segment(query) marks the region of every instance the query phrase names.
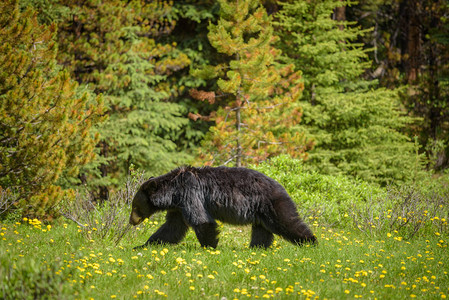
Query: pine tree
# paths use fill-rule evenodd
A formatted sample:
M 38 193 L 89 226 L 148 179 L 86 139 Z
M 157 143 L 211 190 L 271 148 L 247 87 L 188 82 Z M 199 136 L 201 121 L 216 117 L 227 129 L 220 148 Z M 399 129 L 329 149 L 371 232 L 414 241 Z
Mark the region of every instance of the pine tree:
M 420 166 L 414 151 L 414 145 L 402 131 L 411 120 L 400 111 L 398 95 L 397 91 L 378 88 L 377 83 L 364 80 L 360 77 L 369 65 L 366 50 L 356 42 L 358 37 L 364 35 L 366 31 L 361 30 L 351 22 L 334 20 L 333 15 L 335 9 L 344 5 L 349 5 L 351 1 L 329 0 L 313 0 L 284 3 L 282 9 L 277 16 L 280 28 L 282 44 L 279 45 L 295 64 L 302 68 L 305 86 L 304 95 L 301 100 L 304 110 L 303 120 L 309 134 L 316 142 L 315 149 L 311 151 L 307 165 L 324 173 L 342 173 L 384 184 L 393 181 L 402 181 L 409 180 Z
M 73 176 L 78 173 L 79 167 L 94 159 L 93 149 L 97 140 L 90 132 L 92 125 L 98 121 L 98 117 L 102 112 L 102 103 L 94 101 L 88 105 L 89 96 L 75 97 L 76 85 L 64 71 L 58 71 L 55 58 L 57 51 L 55 39 L 56 26 L 39 25 L 35 12 L 28 10 L 20 13 L 17 0 L 9 0 L 0 2 L 0 38 L 2 42 L 0 49 L 0 189 L 13 188 L 19 192 L 19 201 L 17 205 L 24 209 L 24 214 L 46 214 L 66 194 L 55 183 L 63 172 Z
M 210 44 L 207 36 L 208 32 L 207 28 L 210 23 L 215 23 L 218 18 L 219 6 L 217 2 L 213 0 L 180 0 L 174 2 L 173 10 L 176 11 L 176 23 L 173 31 L 163 39 L 163 43 L 176 43 L 176 48 L 187 55 L 190 61 L 190 66 L 206 65 L 212 62 L 216 63 L 221 60 L 220 54 Z M 200 78 L 196 77 L 190 72 L 190 68 L 185 68 L 173 74 L 169 79 L 169 84 L 177 90 L 175 101 L 181 105 L 185 114 L 198 115 L 208 115 L 217 109 L 216 103 L 203 102 L 191 97 L 189 91 L 195 89 L 213 90 L 214 81 L 207 81 Z M 191 153 L 196 153 L 205 135 L 213 124 L 212 121 L 207 121 L 197 122 L 191 121 L 181 130 L 179 138 L 176 142 L 180 149 L 184 149 Z
M 217 92 L 192 91 L 192 95 L 198 99 L 211 102 L 220 101 L 221 108 L 212 116 L 215 122 L 204 142 L 201 151 L 202 160 L 209 164 L 226 164 L 232 161 L 238 166 L 260 161 L 284 151 L 298 157 L 306 157 L 305 152 L 309 146 L 303 134 L 296 128 L 302 113 L 296 102 L 302 91 L 299 73 L 295 73 L 290 65 L 280 65 L 276 61 L 280 54 L 272 45 L 276 38 L 273 34 L 270 18 L 259 2 L 254 0 L 232 1 L 221 0 L 220 5 L 220 17 L 216 25 L 210 24 L 208 37 L 211 45 L 228 58 L 228 62 L 212 66 L 205 66 L 194 72 L 195 75 L 206 79 L 217 78 Z M 198 114 L 192 118 L 201 118 Z
M 164 1 L 147 2 L 138 0 L 125 2 L 117 0 L 95 1 L 91 0 L 82 2 L 62 1 L 71 11 L 70 17 L 61 22 L 59 37 L 61 48 L 59 60 L 83 86 L 87 86 L 98 94 L 103 94 L 107 106 L 109 119 L 99 130 L 101 137 L 99 148 L 101 159 L 86 172 L 84 181 L 94 186 L 102 186 L 98 197 L 107 199 L 108 186 L 112 186 L 126 176 L 131 164 L 146 171 L 150 174 L 157 174 L 187 161 L 189 156 L 178 148 L 174 141 L 189 121 L 187 116 L 183 116 L 183 108 L 172 99 L 179 92 L 168 82 L 168 78 L 174 73 L 188 66 L 190 61 L 185 54 L 176 49 L 176 44 L 160 43 L 161 38 L 170 33 L 176 24 L 172 17 L 172 4 Z

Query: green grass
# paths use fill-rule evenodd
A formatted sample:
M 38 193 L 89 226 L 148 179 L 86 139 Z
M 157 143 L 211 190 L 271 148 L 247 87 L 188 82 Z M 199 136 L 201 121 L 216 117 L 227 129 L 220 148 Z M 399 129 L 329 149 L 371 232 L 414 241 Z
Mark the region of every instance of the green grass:
M 431 177 L 410 187 L 386 188 L 340 176 L 333 176 L 304 171 L 301 162 L 281 156 L 260 165 L 255 168 L 280 182 L 298 205 L 299 214 L 304 216 L 318 238 L 318 246 L 295 246 L 277 237 L 273 246 L 268 249 L 249 249 L 250 226 L 221 225 L 220 241 L 217 249 L 202 249 L 191 230 L 183 242 L 174 246 L 153 246 L 137 251 L 131 250 L 136 246 L 143 244 L 162 223 L 164 214 L 157 214 L 126 233 L 117 245 L 116 241 L 123 234 L 128 218 L 130 201 L 144 176 L 132 176 L 125 188 L 113 193 L 104 206 L 86 206 L 88 199 L 82 195 L 62 206 L 65 215 L 79 223 L 62 218 L 56 220 L 49 226 L 37 220 L 14 220 L 15 213 L 7 215 L 4 221 L 0 221 L 0 299 L 128 299 L 132 298 L 205 299 L 245 299 L 249 298 L 308 299 L 408 299 L 445 299 L 449 294 L 449 225 L 449 181 L 447 176 Z
M 48 227 L 37 221 L 25 221 L 0 223 L 0 271 L 1 277 L 0 298 L 34 298 L 38 295 L 46 295 L 50 298 L 103 299 L 157 298 L 180 299 L 201 299 L 292 298 L 347 299 L 359 298 L 378 299 L 403 299 L 413 297 L 420 299 L 435 299 L 446 298 L 449 294 L 449 265 L 448 237 L 436 232 L 427 236 L 419 236 L 407 241 L 394 232 L 383 232 L 377 236 L 364 234 L 359 231 L 331 229 L 309 220 L 319 240 L 319 245 L 299 247 L 278 238 L 270 249 L 249 249 L 250 227 L 221 225 L 220 241 L 217 249 L 202 249 L 191 230 L 182 244 L 174 246 L 152 246 L 145 250 L 135 251 L 131 247 L 144 243 L 149 236 L 160 224 L 162 215 L 158 214 L 149 222 L 145 222 L 135 234 L 127 234 L 116 246 L 114 241 L 88 239 L 74 222 L 60 220 Z

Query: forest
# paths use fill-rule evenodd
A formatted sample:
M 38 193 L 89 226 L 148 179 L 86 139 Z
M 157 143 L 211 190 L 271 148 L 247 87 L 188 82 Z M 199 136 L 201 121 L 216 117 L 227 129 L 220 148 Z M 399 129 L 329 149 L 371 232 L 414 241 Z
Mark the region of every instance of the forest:
M 448 76 L 449 48 L 448 5 L 446 1 L 390 0 L 363 0 L 359 2 L 335 0 L 285 1 L 167 1 L 120 1 L 8 0 L 1 3 L 1 61 L 0 184 L 2 193 L 16 199 L 5 210 L 21 207 L 25 214 L 47 215 L 59 201 L 73 197 L 75 190 L 83 188 L 97 201 L 102 201 L 125 180 L 132 168 L 146 171 L 149 176 L 160 175 L 180 165 L 245 166 L 262 162 L 282 154 L 302 160 L 306 169 L 326 174 L 341 174 L 383 186 L 411 183 L 424 173 L 445 176 L 449 161 L 449 140 Z
M 444 299 L 448 297 L 449 185 L 449 3 L 445 0 L 151 0 L 0 0 L 0 275 L 0 299 L 112 299 L 116 298 L 223 299 L 269 298 L 328 299 Z M 250 248 L 251 226 L 218 224 L 220 242 L 216 249 L 200 247 L 192 229 L 178 245 L 152 245 L 135 251 L 164 221 L 165 213 L 157 213 L 136 226 L 128 225 L 132 199 L 143 182 L 176 168 L 187 165 L 245 167 L 259 171 L 280 183 L 295 203 L 300 216 L 317 237 L 317 244 L 298 246 L 277 237 L 268 249 Z

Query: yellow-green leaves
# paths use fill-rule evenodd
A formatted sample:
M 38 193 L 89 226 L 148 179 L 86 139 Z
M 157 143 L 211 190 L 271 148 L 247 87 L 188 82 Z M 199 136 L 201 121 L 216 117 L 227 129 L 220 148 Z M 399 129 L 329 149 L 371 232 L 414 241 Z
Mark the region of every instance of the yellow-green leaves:
M 261 4 L 257 0 L 236 1 L 238 2 L 222 0 L 220 4 L 220 18 L 216 24 L 210 24 L 208 38 L 211 43 L 228 63 L 214 66 L 205 66 L 193 74 L 205 79 L 217 78 L 218 91 L 214 94 L 220 95 L 222 107 L 213 116 L 216 125 L 211 128 L 203 144 L 200 155 L 203 162 L 207 164 L 224 164 L 234 161 L 237 166 L 259 161 L 280 153 L 288 153 L 296 157 L 305 157 L 310 144 L 297 127 L 302 115 L 301 109 L 296 103 L 303 87 L 299 72 L 295 72 L 292 65 L 279 64 L 280 52 L 272 46 L 277 39 L 273 34 L 272 21 Z M 200 100 L 205 93 L 196 91 L 192 96 Z M 196 120 L 202 116 L 195 115 Z
M 56 67 L 56 44 L 54 40 L 56 25 L 47 26 L 39 24 L 35 13 L 29 9 L 21 13 L 16 0 L 1 1 L 0 10 L 11 12 L 0 16 L 1 29 L 0 38 L 3 42 L 0 46 L 0 88 L 1 92 L 0 111 L 0 188 L 13 188 L 19 191 L 17 205 L 24 209 L 24 213 L 41 215 L 47 213 L 61 198 L 70 195 L 54 185 L 63 172 L 76 175 L 79 167 L 91 160 L 97 139 L 91 133 L 91 128 L 98 120 L 103 111 L 101 98 L 90 99 L 88 95 L 76 95 L 77 85 L 65 71 L 59 71 Z

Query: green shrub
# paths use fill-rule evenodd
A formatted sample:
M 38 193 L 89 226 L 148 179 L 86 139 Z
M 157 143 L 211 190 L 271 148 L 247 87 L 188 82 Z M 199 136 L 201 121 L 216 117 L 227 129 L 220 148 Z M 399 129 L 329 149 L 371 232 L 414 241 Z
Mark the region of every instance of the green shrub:
M 299 160 L 291 158 L 285 155 L 281 155 L 259 165 L 253 168 L 280 182 L 286 189 L 294 201 L 298 204 L 298 208 L 302 215 L 314 219 L 319 219 L 321 225 L 347 225 L 352 222 L 348 216 L 348 208 L 353 204 L 364 207 L 369 203 L 385 195 L 385 190 L 374 184 L 370 184 L 365 182 L 340 175 L 322 175 L 316 172 L 305 171 L 302 162 Z
M 70 273 L 68 268 L 64 268 L 60 262 L 53 262 L 50 264 L 43 264 L 29 257 L 25 257 L 15 260 L 9 255 L 2 253 L 0 260 L 0 274 L 3 274 L 0 278 L 0 299 L 73 299 L 74 297 L 72 289 L 68 280 Z
M 78 191 L 73 201 L 62 202 L 60 206 L 60 212 L 65 218 L 74 222 L 78 225 L 80 233 L 88 240 L 107 240 L 118 244 L 125 234 L 135 237 L 147 231 L 149 226 L 144 226 L 149 222 L 154 222 L 158 223 L 164 217 L 159 214 L 151 217 L 151 221 L 147 220 L 140 225 L 132 227 L 129 224 L 129 216 L 131 209 L 131 203 L 134 196 L 141 185 L 146 179 L 145 172 L 132 170 L 125 183 L 118 189 L 110 193 L 108 199 L 100 203 L 95 202 L 89 193 Z

